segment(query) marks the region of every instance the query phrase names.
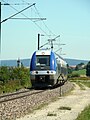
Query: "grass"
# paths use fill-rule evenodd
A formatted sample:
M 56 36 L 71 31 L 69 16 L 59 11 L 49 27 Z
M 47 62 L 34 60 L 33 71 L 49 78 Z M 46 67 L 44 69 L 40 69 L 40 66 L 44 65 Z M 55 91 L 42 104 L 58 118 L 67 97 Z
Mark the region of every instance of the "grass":
M 79 114 L 78 118 L 75 120 L 90 120 L 90 105 L 86 107 L 81 113 L 82 114 Z
M 76 70 L 78 71 L 74 70 L 71 74 L 68 74 L 68 79 L 71 80 L 90 80 L 90 77 L 87 77 L 86 74 L 86 69 L 81 69 L 83 70 Z
M 77 80 L 73 79 L 75 80 L 71 80 L 69 81 L 74 82 L 79 85 L 82 90 L 84 90 L 84 86 L 82 85 L 84 85 L 90 88 L 90 80 L 81 80 L 75 79 Z
M 14 91 L 17 89 L 20 89 L 22 87 L 19 85 L 19 81 L 17 79 L 16 81 L 12 80 L 13 81 L 8 81 L 10 82 L 3 84 L 5 85 L 0 85 L 1 86 L 0 89 L 0 95 L 2 93 L 6 93 Z
M 58 108 L 58 110 L 71 110 L 71 107 L 60 106 L 62 107 Z
M 78 80 L 76 81 L 81 80 L 79 81 L 83 80 L 81 81 L 85 80 L 88 81 L 86 80 L 90 80 L 90 77 L 71 77 L 73 78 L 69 78 L 67 79 L 73 82 L 75 79 L 75 81 Z
M 48 113 L 47 116 L 57 116 L 57 114 L 55 113 Z
M 69 77 L 70 82 L 75 82 L 79 85 L 82 90 L 84 89 L 83 85 L 81 84 L 83 84 L 90 88 L 90 77 L 87 77 L 86 74 L 86 69 L 81 69 L 83 70 L 73 71 L 74 72 L 70 75 L 75 74 L 79 74 L 79 77 L 76 76 L 75 78 L 75 76 L 70 78 Z
M 78 84 L 81 90 L 85 90 L 85 89 L 84 85 L 80 82 L 76 82 L 76 84 Z
M 19 80 L 11 80 L 6 83 L 4 84 L 1 83 L 0 86 L 0 94 L 5 93 L 14 92 L 25 87 L 26 86 L 22 86 Z M 26 87 L 32 86 L 31 85 L 29 82 L 28 85 Z
M 73 71 L 74 74 L 85 75 L 86 75 L 86 69 L 81 69 L 83 70 Z
M 81 83 L 90 88 L 90 81 L 86 80 L 88 81 L 81 81 Z

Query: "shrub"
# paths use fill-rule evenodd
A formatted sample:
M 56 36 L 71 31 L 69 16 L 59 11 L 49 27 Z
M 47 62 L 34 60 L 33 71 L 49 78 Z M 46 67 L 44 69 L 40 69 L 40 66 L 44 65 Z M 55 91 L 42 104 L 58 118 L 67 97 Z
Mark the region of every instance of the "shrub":
M 86 76 L 90 76 L 90 61 L 89 61 L 86 67 Z
M 10 79 L 8 67 L 3 66 L 3 67 L 0 68 L 0 82 L 1 80 L 4 84 L 5 83 Z
M 79 77 L 81 76 L 77 73 L 71 73 L 73 74 L 68 74 L 68 78 Z
M 31 87 L 30 79 L 29 70 L 28 68 L 22 67 L 18 67 L 12 68 L 14 67 L 7 67 L 4 66 L 0 67 L 0 94 L 2 91 L 6 92 L 10 92 L 16 89 L 19 89 L 25 87 Z

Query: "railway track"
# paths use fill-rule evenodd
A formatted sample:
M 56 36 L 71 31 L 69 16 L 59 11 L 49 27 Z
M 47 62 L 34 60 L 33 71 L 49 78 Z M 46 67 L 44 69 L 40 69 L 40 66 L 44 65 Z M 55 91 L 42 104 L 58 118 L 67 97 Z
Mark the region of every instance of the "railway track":
M 4 95 L 1 95 L 0 98 L 0 103 L 2 103 L 10 101 L 21 98 L 29 96 L 40 93 L 44 92 L 46 90 L 37 90 L 39 91 L 35 90 L 24 90 L 26 91 L 22 91 L 8 94 Z
M 42 90 L 43 89 L 39 90 L 41 89 L 36 90 L 31 88 L 32 89 L 26 89 L 22 91 L 18 91 L 16 92 L 3 95 L 0 95 L 0 103 L 2 103 L 10 101 L 17 99 L 18 99 L 29 96 L 36 94 L 41 93 L 47 90 L 50 90 L 51 88 L 46 89 Z M 61 85 L 57 85 L 57 87 L 56 85 L 54 89 L 60 86 Z
M 0 120 L 10 120 L 18 118 L 30 112 L 31 110 L 31 112 L 35 109 L 42 105 L 43 104 L 50 103 L 51 100 L 52 102 L 52 100 L 57 98 L 60 97 L 60 88 L 58 87 L 54 89 L 47 89 L 41 90 L 43 89 L 39 90 L 29 89 L 22 91 L 18 91 L 14 93 L 12 93 L 5 95 L 1 95 L 0 98 Z M 71 88 L 72 90 L 73 84 L 71 82 L 67 82 L 63 85 L 62 86 L 62 94 L 63 94 L 70 90 Z
M 2 103 L 10 101 L 17 99 L 23 98 L 29 96 L 36 94 L 41 93 L 47 90 L 50 90 L 51 88 L 50 89 L 38 90 L 33 89 L 29 89 L 21 91 L 16 91 L 18 92 L 11 93 L 4 95 L 0 95 L 0 103 Z M 59 84 L 58 86 L 54 87 L 56 88 L 60 86 Z

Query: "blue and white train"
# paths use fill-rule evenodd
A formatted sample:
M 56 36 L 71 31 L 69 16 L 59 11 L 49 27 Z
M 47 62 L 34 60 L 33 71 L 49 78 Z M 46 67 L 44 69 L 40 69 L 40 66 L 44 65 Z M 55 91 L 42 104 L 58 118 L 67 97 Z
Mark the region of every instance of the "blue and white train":
M 65 82 L 67 79 L 67 64 L 64 60 L 64 59 L 60 57 L 60 56 L 56 54 L 51 50 L 37 50 L 39 51 L 35 51 L 32 56 L 30 66 L 30 76 L 31 82 L 33 87 L 46 86 L 53 86 L 51 87 L 55 86 L 55 85 L 60 83 L 60 81 L 61 81 Z

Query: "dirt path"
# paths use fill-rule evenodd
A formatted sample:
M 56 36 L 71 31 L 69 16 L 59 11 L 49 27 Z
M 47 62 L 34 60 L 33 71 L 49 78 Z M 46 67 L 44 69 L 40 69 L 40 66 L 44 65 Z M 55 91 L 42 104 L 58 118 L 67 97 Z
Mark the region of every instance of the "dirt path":
M 27 115 L 24 117 L 17 120 L 75 120 L 77 117 L 79 113 L 81 113 L 82 110 L 89 104 L 90 104 L 90 88 L 88 88 L 84 86 L 85 88 L 85 90 L 81 90 L 79 86 L 75 84 L 75 90 L 72 91 L 70 95 L 62 97 L 61 97 L 56 101 L 51 103 L 47 106 L 46 106 L 39 110 L 35 110 L 34 112 L 29 115 Z M 62 111 L 61 108 L 61 107 L 64 107 Z

